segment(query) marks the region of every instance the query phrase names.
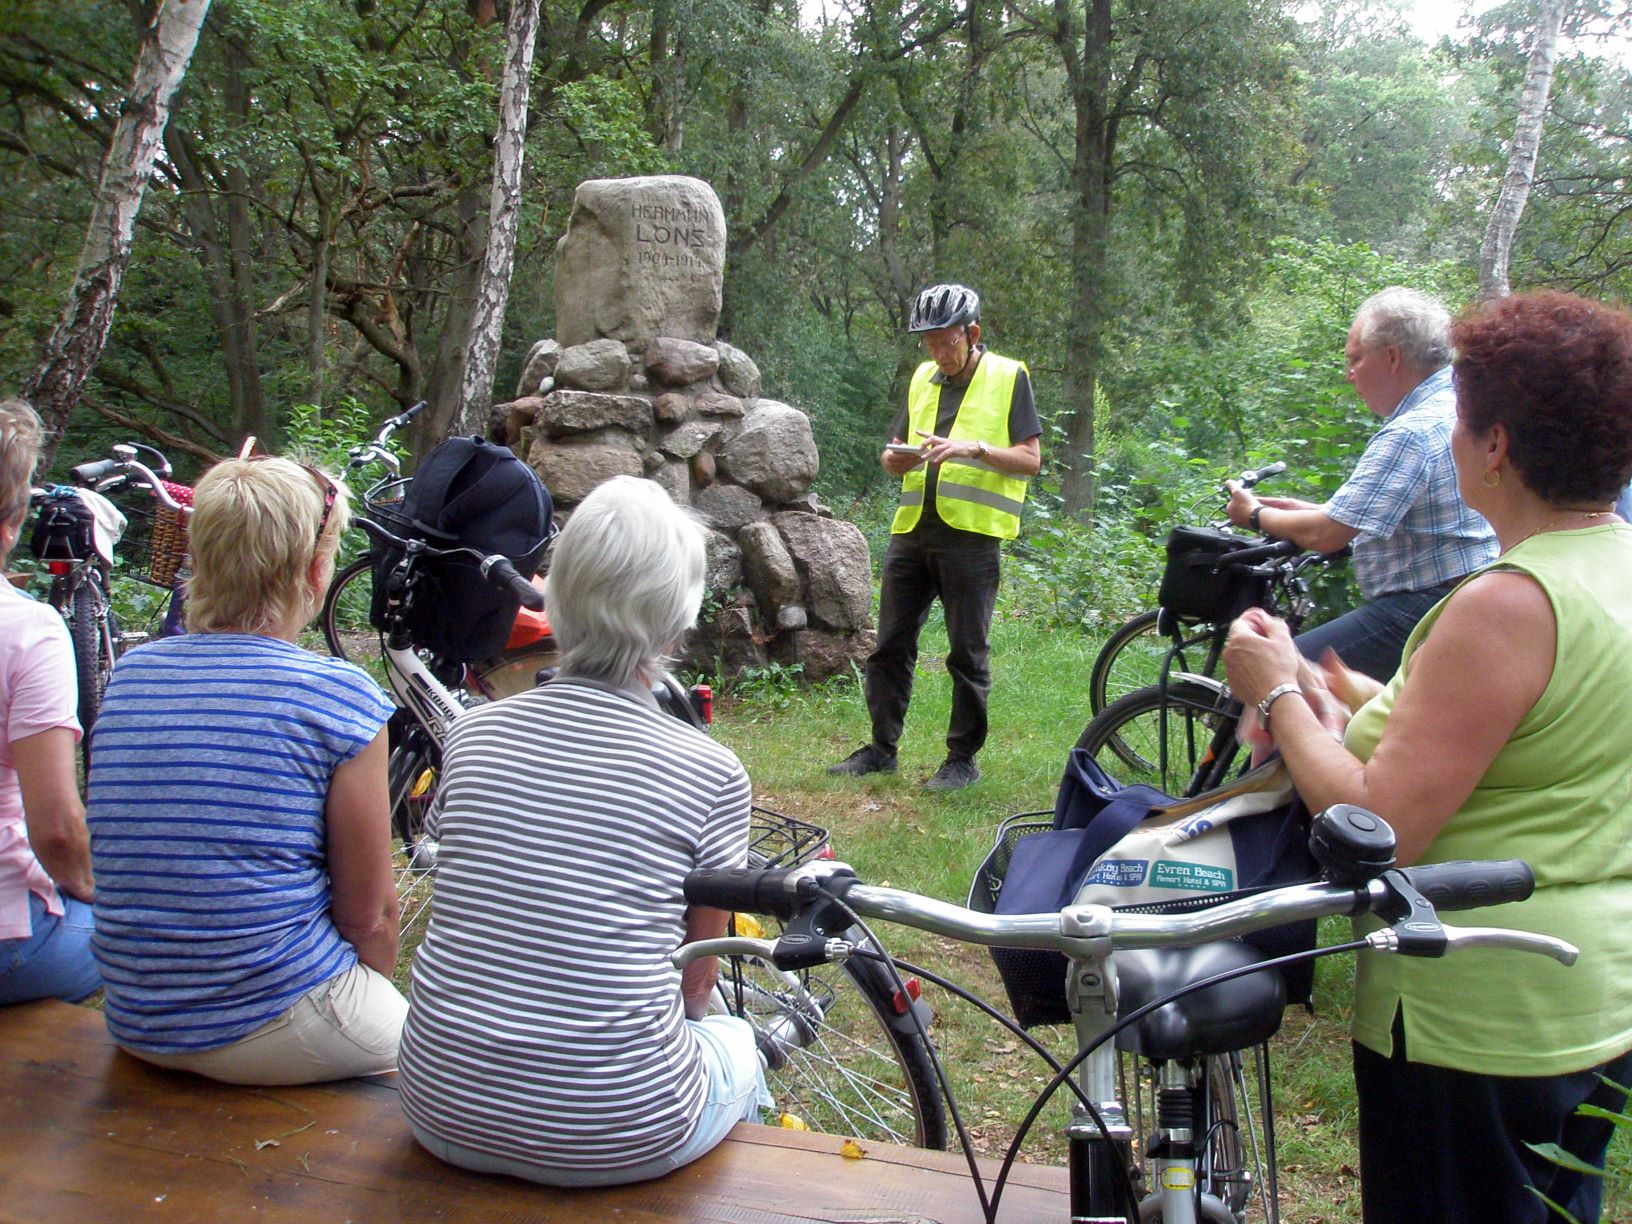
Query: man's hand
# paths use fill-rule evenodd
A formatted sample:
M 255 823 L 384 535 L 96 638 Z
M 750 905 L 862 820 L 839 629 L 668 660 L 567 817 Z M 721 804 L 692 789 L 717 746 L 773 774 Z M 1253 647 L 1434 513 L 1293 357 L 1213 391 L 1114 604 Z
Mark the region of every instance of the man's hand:
M 918 429 L 917 434 L 924 440 L 923 445 L 929 462 L 938 465 L 950 458 L 959 457 L 971 459 L 980 459 L 982 447 L 979 442 L 971 440 L 954 440 Z
M 882 467 L 891 475 L 899 477 L 923 463 L 924 455 L 921 451 L 916 454 L 885 449 L 881 456 Z M 902 444 L 902 439 L 892 439 L 892 444 Z
M 1250 526 L 1251 513 L 1262 504 L 1259 498 L 1239 482 L 1234 480 L 1227 480 L 1223 487 L 1230 497 L 1224 512 L 1232 524 L 1242 527 Z

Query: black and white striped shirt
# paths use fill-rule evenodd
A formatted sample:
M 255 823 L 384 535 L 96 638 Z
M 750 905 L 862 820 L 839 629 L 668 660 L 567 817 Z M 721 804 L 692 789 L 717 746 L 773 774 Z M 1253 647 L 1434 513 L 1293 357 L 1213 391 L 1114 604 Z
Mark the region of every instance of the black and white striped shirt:
M 696 1042 L 684 1024 L 678 973 L 667 960 L 684 935 L 683 876 L 695 867 L 732 867 L 745 862 L 751 789 L 745 771 L 732 752 L 658 709 L 648 696 L 567 678 L 463 715 L 450 733 L 439 797 L 440 852 L 432 922 L 413 965 L 410 1008 L 400 1051 L 399 1080 L 404 1110 L 419 1129 L 462 1147 L 548 1167 L 615 1170 L 674 1151 L 688 1139 L 704 1100 L 705 1076 Z

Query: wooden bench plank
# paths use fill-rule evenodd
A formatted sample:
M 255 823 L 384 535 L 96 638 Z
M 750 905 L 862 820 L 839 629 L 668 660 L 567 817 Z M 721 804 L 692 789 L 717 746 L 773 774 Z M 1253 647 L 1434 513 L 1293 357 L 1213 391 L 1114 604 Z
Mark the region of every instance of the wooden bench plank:
M 393 1076 L 295 1088 L 245 1089 L 153 1068 L 113 1047 L 99 1013 L 55 1002 L 0 1009 L 0 1213 L 7 1221 L 216 1221 L 226 1217 L 272 1221 L 430 1219 L 451 1221 L 616 1220 L 637 1224 L 702 1219 L 740 1224 L 808 1224 L 812 1221 L 927 1221 L 977 1224 L 980 1208 L 959 1155 L 872 1144 L 861 1161 L 843 1158 L 837 1137 L 740 1124 L 719 1148 L 694 1164 L 656 1181 L 595 1191 L 564 1191 L 453 1169 L 425 1153 L 411 1138 L 398 1107 Z M 1064 1169 L 1018 1166 L 1002 1203 L 1004 1220 L 1068 1220 Z M 988 1181 L 996 1167 L 984 1161 Z

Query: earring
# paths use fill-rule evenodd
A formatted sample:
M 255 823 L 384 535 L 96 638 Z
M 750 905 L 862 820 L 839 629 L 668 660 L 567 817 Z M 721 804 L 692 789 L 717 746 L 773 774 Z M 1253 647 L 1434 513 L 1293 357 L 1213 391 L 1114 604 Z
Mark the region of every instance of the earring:
M 1486 471 L 1483 476 L 1482 481 L 1485 487 L 1494 489 L 1499 486 L 1500 478 L 1499 470 L 1494 469 Z

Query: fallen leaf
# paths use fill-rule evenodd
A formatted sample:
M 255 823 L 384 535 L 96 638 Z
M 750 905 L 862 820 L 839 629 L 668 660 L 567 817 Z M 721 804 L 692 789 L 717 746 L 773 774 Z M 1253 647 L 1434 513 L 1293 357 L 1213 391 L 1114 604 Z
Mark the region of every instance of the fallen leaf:
M 854 1139 L 846 1139 L 841 1147 L 840 1153 L 845 1159 L 858 1160 L 863 1159 L 866 1155 L 866 1149 L 862 1148 Z
M 809 1126 L 798 1116 L 784 1112 L 779 1116 L 778 1126 L 785 1129 L 801 1131 L 809 1131 Z

